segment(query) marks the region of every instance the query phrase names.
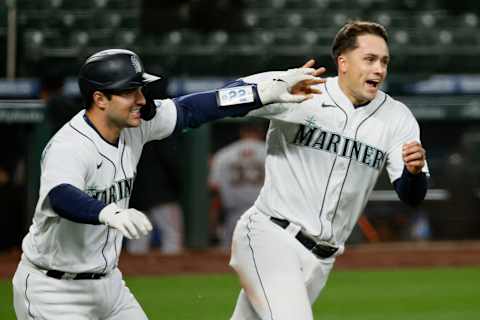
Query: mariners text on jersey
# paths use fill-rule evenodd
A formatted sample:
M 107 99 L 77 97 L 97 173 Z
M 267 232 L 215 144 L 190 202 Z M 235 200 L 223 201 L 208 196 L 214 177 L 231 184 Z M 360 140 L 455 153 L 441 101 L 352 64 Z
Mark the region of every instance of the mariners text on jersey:
M 324 130 L 318 127 L 312 126 L 299 125 L 292 144 L 300 146 L 304 146 L 319 150 L 325 151 L 336 154 L 342 157 L 353 160 L 380 171 L 386 158 L 386 152 L 356 140 L 342 135 Z
M 122 199 L 130 197 L 132 190 L 134 178 L 128 178 L 116 182 L 110 186 L 104 189 L 98 189 L 94 186 L 89 187 L 84 191 L 94 198 L 107 204 L 115 203 Z

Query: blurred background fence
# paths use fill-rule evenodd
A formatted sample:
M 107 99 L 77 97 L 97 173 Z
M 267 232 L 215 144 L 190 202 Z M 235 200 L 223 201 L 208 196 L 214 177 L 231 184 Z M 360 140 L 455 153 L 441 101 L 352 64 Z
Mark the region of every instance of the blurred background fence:
M 47 84 L 64 79 L 59 92 L 80 107 L 75 76 L 81 64 L 88 55 L 100 49 L 119 47 L 135 50 L 141 56 L 148 71 L 165 77 L 166 97 L 220 86 L 227 80 L 251 73 L 295 67 L 312 57 L 328 69 L 327 75 L 333 75 L 335 70 L 329 54 L 331 41 L 338 28 L 350 19 L 368 19 L 382 23 L 389 30 L 392 61 L 384 90 L 409 106 L 420 122 L 423 143 L 427 149 L 431 175 L 431 188 L 423 205 L 415 210 L 400 204 L 385 174 L 379 181 L 351 242 L 480 239 L 480 58 L 480 6 L 473 0 L 454 1 L 440 0 L 187 0 L 180 1 L 128 0 L 1 0 L 0 5 L 0 158 L 0 215 L 4 215 L 0 250 L 17 246 L 29 225 L 38 190 L 39 156 L 43 147 L 56 126 L 48 122 L 47 97 L 44 93 L 50 89 Z M 204 248 L 211 245 L 209 226 L 208 158 L 215 151 L 238 138 L 238 122 L 216 122 L 184 135 L 176 145 L 163 151 L 174 153 L 181 164 L 180 191 L 185 218 L 187 247 Z

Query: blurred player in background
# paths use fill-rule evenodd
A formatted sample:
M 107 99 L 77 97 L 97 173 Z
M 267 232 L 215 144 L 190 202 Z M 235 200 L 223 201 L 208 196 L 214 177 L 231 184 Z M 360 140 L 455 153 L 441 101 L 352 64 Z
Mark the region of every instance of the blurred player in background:
M 41 77 L 40 84 L 40 97 L 45 103 L 45 115 L 46 121 L 49 126 L 50 133 L 49 138 L 56 132 L 77 113 L 82 109 L 73 99 L 64 95 L 64 89 L 65 79 L 63 75 L 56 71 L 44 70 L 43 76 Z
M 237 319 L 313 320 L 311 305 L 315 302 L 326 282 L 336 257 L 344 251 L 344 244 L 355 225 L 384 166 L 400 199 L 409 205 L 416 206 L 425 198 L 427 186 L 425 151 L 420 143 L 419 125 L 407 107 L 381 91 L 380 87 L 385 79 L 390 58 L 387 33 L 383 26 L 371 22 L 353 21 L 340 28 L 333 42 L 332 55 L 337 66 L 338 77 L 328 78 L 325 84 L 318 86 L 322 93 L 294 107 L 283 103 L 283 111 L 266 109 L 250 112 L 249 115 L 262 116 L 271 120 L 267 138 L 267 150 L 265 183 L 254 206 L 243 215 L 237 224 L 232 241 L 232 254 L 230 263 L 239 276 L 242 287 L 232 318 Z M 244 78 L 245 81 L 256 81 L 273 74 L 261 75 Z
M 227 88 L 182 96 L 173 99 L 153 100 L 147 85 L 161 79 L 145 72 L 139 57 L 129 50 L 110 49 L 96 53 L 88 58 L 80 69 L 79 84 L 86 109 L 79 112 L 57 132 L 44 149 L 41 160 L 41 178 L 39 196 L 31 227 L 22 244 L 23 254 L 13 279 L 14 308 L 18 319 L 147 319 L 142 308 L 126 286 L 117 266 L 124 236 L 130 239 L 147 235 L 152 229 L 151 223 L 142 212 L 128 207 L 138 163 L 144 144 L 153 140 L 159 140 L 189 128 L 195 128 L 206 122 L 229 116 L 242 116 L 255 109 L 276 102 L 299 102 L 312 97 L 304 92 L 297 93 L 297 83 L 300 88 L 324 81 L 315 77 L 319 70 L 308 68 L 291 69 L 278 76 L 251 85 L 237 80 Z
M 159 246 L 161 252 L 165 254 L 177 254 L 182 252 L 184 243 L 184 226 L 183 211 L 180 204 L 181 186 L 181 169 L 178 159 L 182 156 L 178 148 L 181 135 L 172 135 L 160 141 L 155 141 L 145 145 L 137 170 L 134 187 L 129 205 L 147 214 L 153 225 L 154 230 L 150 236 L 128 240 L 126 244 L 127 251 L 132 254 L 147 254 L 152 246 Z M 165 79 L 149 85 L 149 90 L 154 90 L 156 97 L 167 97 L 168 81 Z
M 151 244 L 156 244 L 159 240 L 160 251 L 165 254 L 177 254 L 183 251 L 184 233 L 183 211 L 180 203 L 181 181 L 181 171 L 178 159 L 182 156 L 177 148 L 178 136 L 171 136 L 161 141 L 156 141 L 145 145 L 139 165 L 131 200 L 131 206 L 146 213 L 150 219 L 157 233 L 150 237 L 128 240 L 127 245 L 127 252 L 134 254 L 143 254 L 148 253 Z
M 209 183 L 213 194 L 211 216 L 213 224 L 212 229 L 218 231 L 221 244 L 225 250 L 229 251 L 233 232 L 235 225 L 239 218 L 248 208 L 252 206 L 259 193 L 264 181 L 264 169 L 266 153 L 264 139 L 265 131 L 264 127 L 260 123 L 251 122 L 240 125 L 240 135 L 239 140 L 232 143 L 217 151 L 212 160 L 210 171 Z M 221 219 L 224 222 L 219 229 Z

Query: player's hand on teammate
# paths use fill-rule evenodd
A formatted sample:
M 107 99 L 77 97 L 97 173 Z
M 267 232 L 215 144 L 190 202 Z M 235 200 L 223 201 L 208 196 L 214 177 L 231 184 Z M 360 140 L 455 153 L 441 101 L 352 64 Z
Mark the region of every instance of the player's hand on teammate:
M 425 150 L 420 143 L 416 141 L 412 141 L 403 145 L 402 154 L 403 160 L 408 171 L 412 174 L 416 174 L 420 173 L 425 164 L 426 154 Z
M 120 231 L 123 235 L 129 239 L 137 239 L 148 234 L 152 229 L 152 225 L 148 218 L 141 212 L 135 209 L 121 209 L 113 203 L 103 208 L 99 215 L 99 221 L 104 224 Z
M 326 82 L 318 76 L 325 71 L 325 68 L 316 69 L 312 68 L 315 62 L 314 60 L 310 60 L 300 68 L 290 69 L 286 71 L 281 75 L 273 79 L 262 81 L 257 84 L 257 87 L 260 99 L 264 105 L 272 103 L 298 103 L 311 98 L 313 93 L 317 93 L 321 92 L 312 86 Z

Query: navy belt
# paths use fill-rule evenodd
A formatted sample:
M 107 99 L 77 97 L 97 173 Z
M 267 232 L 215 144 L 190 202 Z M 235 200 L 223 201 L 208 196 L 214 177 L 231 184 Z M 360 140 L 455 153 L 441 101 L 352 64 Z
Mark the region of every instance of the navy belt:
M 318 257 L 321 258 L 328 258 L 334 255 L 338 251 L 338 247 L 333 246 L 326 243 L 319 243 L 317 242 L 301 231 L 299 231 L 294 237 L 306 248 Z M 270 220 L 284 229 L 288 227 L 290 223 L 288 220 L 276 218 L 274 217 L 270 217 Z
M 103 278 L 107 274 L 105 273 L 69 273 L 61 271 L 55 270 L 49 270 L 45 272 L 47 276 L 52 278 L 59 279 L 81 280 L 91 280 Z

